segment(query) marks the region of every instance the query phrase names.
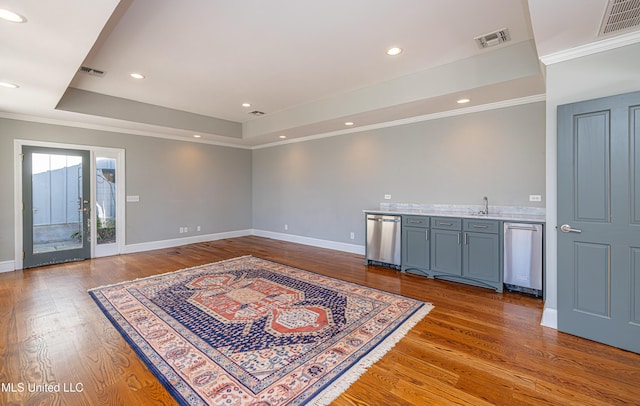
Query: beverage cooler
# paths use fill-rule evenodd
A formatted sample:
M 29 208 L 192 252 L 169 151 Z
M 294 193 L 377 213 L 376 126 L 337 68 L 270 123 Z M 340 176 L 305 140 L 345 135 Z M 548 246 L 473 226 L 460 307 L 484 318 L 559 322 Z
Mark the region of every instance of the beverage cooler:
M 543 289 L 543 224 L 517 223 L 512 223 L 504 222 L 504 283 L 506 289 L 518 291 L 542 297 Z

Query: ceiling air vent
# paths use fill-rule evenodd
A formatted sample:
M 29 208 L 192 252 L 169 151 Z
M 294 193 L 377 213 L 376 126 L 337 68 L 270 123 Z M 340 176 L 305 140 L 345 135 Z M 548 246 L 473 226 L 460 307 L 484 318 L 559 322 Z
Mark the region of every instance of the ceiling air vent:
M 261 116 L 265 114 L 264 112 L 256 110 L 255 110 L 248 113 L 256 116 Z
M 640 28 L 640 0 L 610 0 L 607 5 L 599 33 L 599 35 L 604 35 L 615 32 Z
M 510 41 L 510 35 L 508 30 L 509 29 L 506 28 L 490 33 L 479 36 L 474 39 L 479 48 L 483 49 L 497 45 L 504 42 Z
M 105 75 L 105 72 L 103 71 L 84 66 L 81 66 L 79 70 L 79 71 L 93 76 L 102 77 Z

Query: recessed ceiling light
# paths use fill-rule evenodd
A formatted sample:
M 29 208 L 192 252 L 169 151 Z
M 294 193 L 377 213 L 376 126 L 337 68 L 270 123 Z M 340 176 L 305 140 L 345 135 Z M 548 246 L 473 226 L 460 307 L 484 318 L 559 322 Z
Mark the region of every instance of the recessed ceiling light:
M 131 73 L 130 76 L 135 79 L 144 79 L 145 77 L 145 76 L 139 73 Z
M 242 106 L 245 107 L 251 107 L 251 104 L 249 103 L 242 103 Z
M 15 89 L 20 87 L 16 84 L 8 82 L 0 82 L 0 87 Z
M 202 136 L 198 134 L 194 134 L 193 137 L 196 138 L 201 138 Z
M 470 102 L 470 99 L 467 98 L 464 98 L 457 100 L 457 103 L 460 104 L 464 104 Z
M 18 23 L 23 23 L 27 21 L 27 19 L 23 16 L 19 14 L 9 10 L 5 9 L 0 9 L 0 18 L 6 21 Z
M 285 139 L 288 138 L 284 135 L 280 135 L 279 138 L 281 139 Z
M 403 50 L 401 48 L 397 47 L 394 47 L 390 48 L 386 51 L 387 55 L 394 56 L 399 54 L 402 53 Z
M 354 122 L 345 122 L 345 124 L 344 122 L 345 126 L 353 126 L 354 124 Z

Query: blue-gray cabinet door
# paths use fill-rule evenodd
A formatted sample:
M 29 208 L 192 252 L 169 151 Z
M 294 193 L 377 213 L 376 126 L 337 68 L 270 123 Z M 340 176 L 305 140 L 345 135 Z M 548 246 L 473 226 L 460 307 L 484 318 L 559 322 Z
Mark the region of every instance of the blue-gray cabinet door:
M 461 258 L 462 260 L 461 249 L 461 231 L 437 229 L 431 228 L 431 254 L 430 263 L 431 273 L 435 275 L 441 274 L 462 275 Z
M 404 227 L 403 243 L 402 241 L 403 248 L 402 269 L 405 270 L 427 270 L 429 267 L 429 228 Z
M 561 331 L 640 353 L 640 92 L 565 105 L 558 107 L 558 326 Z
M 499 255 L 500 251 L 498 234 L 469 232 L 465 232 L 464 236 L 463 259 L 463 276 L 474 279 L 492 282 L 500 282 L 500 260 Z

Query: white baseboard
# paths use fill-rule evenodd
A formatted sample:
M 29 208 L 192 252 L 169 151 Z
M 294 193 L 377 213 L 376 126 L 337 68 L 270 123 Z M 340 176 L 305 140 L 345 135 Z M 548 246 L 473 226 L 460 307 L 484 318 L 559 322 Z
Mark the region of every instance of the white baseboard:
M 213 234 L 201 235 L 182 238 L 134 244 L 125 245 L 122 253 L 124 254 L 154 250 L 174 247 L 184 245 L 228 238 L 232 238 L 252 235 L 308 245 L 317 247 L 337 250 L 351 253 L 365 255 L 365 247 L 360 245 L 343 243 L 333 241 L 295 235 L 262 230 L 248 229 Z
M 0 273 L 9 272 L 16 270 L 15 265 L 15 261 L 3 261 L 5 262 L 0 262 Z
M 344 243 L 295 235 L 254 229 L 252 233 L 253 235 L 263 237 L 276 239 L 284 241 L 291 242 L 323 248 L 337 250 L 351 253 L 365 255 L 365 247 L 360 245 Z
M 558 318 L 557 309 L 548 308 L 544 308 L 540 325 L 552 328 L 557 329 L 557 322 Z
M 122 253 L 126 254 L 161 249 L 203 242 L 219 240 L 219 239 L 232 238 L 252 235 L 252 230 L 246 229 L 248 230 L 241 230 L 226 232 L 211 234 L 191 236 L 182 238 L 134 244 L 125 245 Z
M 363 255 L 365 254 L 365 247 L 360 245 L 344 243 L 289 234 L 272 232 L 263 230 L 247 229 L 211 234 L 193 236 L 181 238 L 126 245 L 123 247 L 122 254 L 127 254 L 175 247 L 184 245 L 230 238 L 242 237 L 252 235 L 307 245 Z M 0 263 L 0 273 L 5 272 L 9 272 L 15 270 L 15 261 L 5 261 Z

